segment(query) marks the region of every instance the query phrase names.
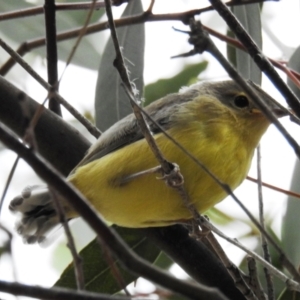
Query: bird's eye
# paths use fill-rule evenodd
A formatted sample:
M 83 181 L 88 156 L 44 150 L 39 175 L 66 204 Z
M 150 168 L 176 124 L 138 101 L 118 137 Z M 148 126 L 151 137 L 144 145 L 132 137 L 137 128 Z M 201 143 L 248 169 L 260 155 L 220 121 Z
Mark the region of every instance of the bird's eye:
M 248 96 L 243 95 L 239 95 L 234 98 L 234 103 L 236 106 L 236 107 L 240 108 L 244 108 L 249 106 L 249 101 L 247 97 Z

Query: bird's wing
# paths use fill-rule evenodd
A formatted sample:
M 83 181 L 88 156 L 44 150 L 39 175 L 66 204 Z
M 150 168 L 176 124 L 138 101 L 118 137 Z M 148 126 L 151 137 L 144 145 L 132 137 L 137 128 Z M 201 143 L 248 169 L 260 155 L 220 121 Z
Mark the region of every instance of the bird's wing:
M 91 146 L 86 155 L 75 168 L 71 173 L 72 173 L 79 167 L 104 156 L 127 145 L 144 138 L 139 126 L 137 120 L 133 114 L 131 114 L 116 123 L 102 134 L 100 138 Z M 156 125 L 155 123 L 160 125 L 164 130 L 168 130 L 172 125 L 172 120 L 178 109 L 182 104 L 192 100 L 198 91 L 195 89 L 190 89 L 185 92 L 177 94 L 171 94 L 161 99 L 156 101 L 144 109 L 146 112 L 155 122 L 153 122 L 145 116 L 151 132 L 154 134 L 161 132 L 161 128 Z

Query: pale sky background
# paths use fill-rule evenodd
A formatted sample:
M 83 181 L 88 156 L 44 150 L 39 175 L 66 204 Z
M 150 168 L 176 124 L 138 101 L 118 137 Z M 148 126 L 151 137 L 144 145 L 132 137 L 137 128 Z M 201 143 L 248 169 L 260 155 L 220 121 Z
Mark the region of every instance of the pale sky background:
M 149 83 L 161 78 L 170 77 L 180 69 L 183 62 L 187 61 L 195 63 L 207 58 L 210 62 L 208 69 L 201 75 L 201 79 L 226 79 L 226 74 L 216 62 L 207 54 L 187 59 L 170 59 L 171 56 L 189 51 L 191 47 L 187 42 L 187 36 L 173 31 L 172 26 L 188 31 L 188 28 L 177 22 L 160 22 L 146 24 L 146 35 L 145 82 Z M 59 271 L 53 267 L 53 252 L 62 241 L 62 237 L 49 247 L 45 249 L 34 245 L 24 245 L 19 237 L 15 236 L 13 243 L 13 254 L 17 268 L 17 279 L 24 283 L 50 286 L 59 278 Z M 295 158 L 293 150 L 289 147 L 282 136 L 271 126 L 261 143 L 262 147 L 262 172 L 264 181 L 288 190 L 294 166 Z M 299 25 L 299 2 L 294 0 L 289 1 L 271 2 L 265 2 L 262 17 L 281 42 L 291 50 L 299 45 L 299 37 L 295 32 Z M 81 111 L 93 111 L 94 91 L 98 73 L 70 65 L 66 72 L 60 87 L 60 92 L 65 99 L 72 99 L 72 104 Z M 7 208 L 10 199 L 20 192 L 26 185 L 40 183 L 26 163 L 21 162 L 8 192 L 1 217 L 3 224 L 13 231 L 14 223 L 14 217 Z M 281 217 L 284 211 L 286 197 L 270 190 L 264 189 L 264 197 L 268 217 L 276 218 L 275 229 L 279 230 Z M 201 2 L 194 0 L 186 1 L 180 0 L 166 1 L 157 0 L 154 9 L 154 13 L 162 13 L 192 9 L 196 7 Z M 257 212 L 257 189 L 255 184 L 245 181 L 236 191 L 236 195 L 243 201 L 252 212 Z M 2 191 L 10 169 L 16 156 L 11 151 L 0 151 L 0 191 Z M 20 84 L 29 95 L 37 100 L 43 100 L 47 94 L 32 78 L 25 78 Z M 280 48 L 272 43 L 268 37 L 264 35 L 264 54 L 276 59 L 288 59 L 289 51 L 282 52 Z M 225 33 L 225 25 L 215 13 L 208 13 L 201 16 L 201 20 L 204 24 Z M 245 218 L 244 214 L 232 199 L 227 199 L 217 206 L 217 207 L 239 218 Z M 3 256 L 0 261 L 0 279 L 12 280 L 11 261 Z M 240 222 L 224 229 L 227 234 L 233 237 L 238 237 L 246 233 L 248 228 Z M 232 246 L 222 242 L 228 255 L 235 263 L 239 263 L 243 255 Z M 300 142 L 298 127 L 283 118 L 282 122 L 293 136 Z M 264 77 L 263 86 L 274 98 L 282 101 L 282 97 Z M 37 59 L 34 63 L 34 67 L 38 69 L 40 74 L 46 78 L 46 73 L 43 60 Z M 65 258 L 58 262 L 62 271 L 68 262 Z M 249 174 L 256 178 L 256 167 L 254 163 Z M 218 42 L 218 46 L 225 51 L 226 44 Z M 253 246 L 252 240 L 246 240 L 246 245 Z M 12 299 L 15 297 L 5 295 L 4 299 Z M 60 63 L 60 70 L 64 68 L 64 63 Z M 0 234 L 1 241 L 7 238 Z M 68 256 L 68 249 L 63 250 Z M 177 267 L 177 275 L 181 274 Z M 207 3 L 203 0 L 203 7 Z M 120 11 L 120 7 L 114 10 Z M 64 116 L 70 117 L 64 112 Z

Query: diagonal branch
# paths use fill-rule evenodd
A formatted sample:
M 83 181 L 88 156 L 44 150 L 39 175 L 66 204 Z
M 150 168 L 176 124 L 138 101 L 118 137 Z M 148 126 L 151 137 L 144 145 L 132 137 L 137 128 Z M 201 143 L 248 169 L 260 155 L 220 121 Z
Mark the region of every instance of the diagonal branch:
M 270 80 L 277 88 L 285 98 L 287 102 L 294 111 L 299 118 L 300 115 L 300 103 L 298 98 L 293 92 L 286 84 L 276 71 L 270 62 L 267 58 L 261 51 L 258 47 L 255 42 L 243 27 L 237 19 L 228 8 L 221 0 L 209 0 L 212 5 L 215 9 L 225 21 L 227 24 L 247 50 L 247 51 L 256 63 L 259 68 L 267 75 Z

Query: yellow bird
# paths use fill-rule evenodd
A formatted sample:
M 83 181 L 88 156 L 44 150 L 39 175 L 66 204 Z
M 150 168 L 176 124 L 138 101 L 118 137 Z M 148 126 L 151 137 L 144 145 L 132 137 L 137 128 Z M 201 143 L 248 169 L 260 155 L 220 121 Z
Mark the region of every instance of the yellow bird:
M 102 134 L 83 159 L 68 176 L 68 180 L 78 188 L 107 221 L 126 227 L 144 227 L 172 225 L 179 221 L 191 219 L 191 215 L 177 191 L 167 186 L 163 180 L 158 180 L 159 174 L 149 172 L 143 175 L 131 176 L 158 166 L 158 163 L 143 136 L 134 116 L 131 114 L 118 122 Z M 171 94 L 149 105 L 145 110 L 164 130 L 203 163 L 218 179 L 227 184 L 234 190 L 245 178 L 250 166 L 254 151 L 270 122 L 251 100 L 234 81 L 198 83 L 175 94 Z M 157 125 L 149 120 L 149 125 L 155 140 L 167 160 L 178 164 L 184 179 L 184 187 L 197 210 L 202 213 L 226 197 L 226 192 L 198 165 L 171 141 L 165 135 Z M 27 187 L 21 195 L 12 200 L 9 207 L 12 212 L 21 212 L 21 218 L 16 229 L 28 243 L 41 242 L 45 236 L 59 221 L 48 191 L 41 191 L 35 187 Z M 285 116 L 284 112 L 269 95 L 256 85 L 251 83 L 257 94 L 278 117 Z M 64 198 L 59 197 L 68 219 L 79 216 Z

